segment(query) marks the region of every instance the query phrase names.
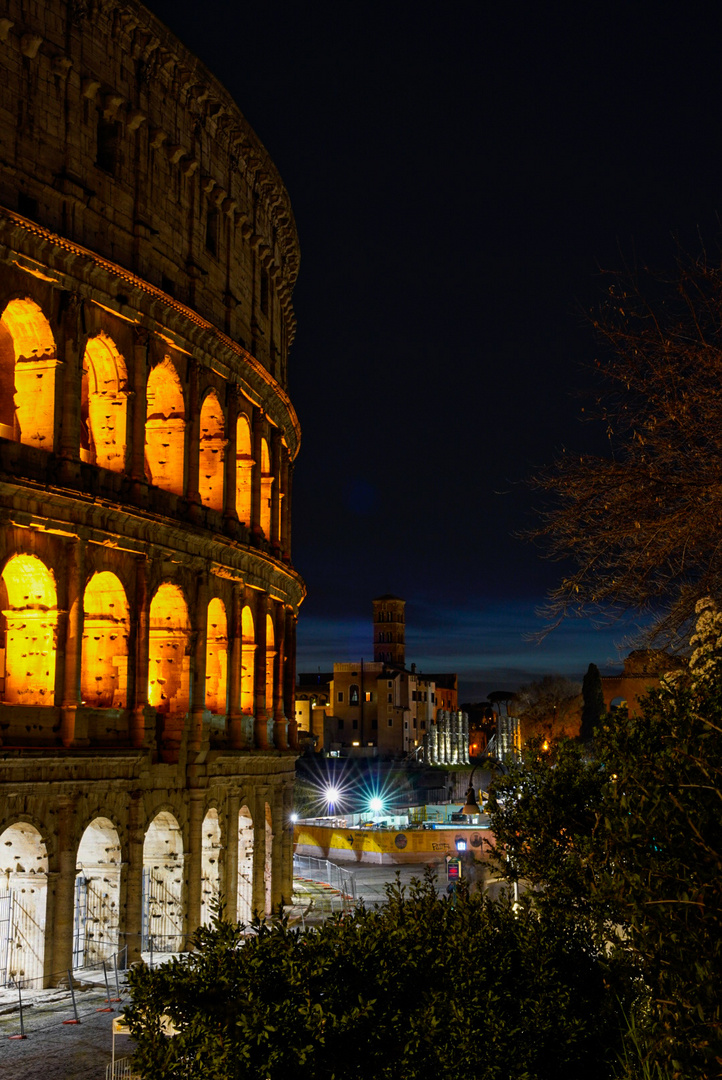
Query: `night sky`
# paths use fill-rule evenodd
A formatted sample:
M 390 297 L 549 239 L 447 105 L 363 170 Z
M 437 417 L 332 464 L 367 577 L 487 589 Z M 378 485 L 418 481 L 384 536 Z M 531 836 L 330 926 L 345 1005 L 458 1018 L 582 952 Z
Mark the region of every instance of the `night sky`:
M 355 4 L 153 0 L 149 5 L 225 84 L 275 161 L 291 196 L 301 242 L 301 271 L 294 298 L 299 327 L 289 362 L 290 391 L 304 431 L 294 484 L 293 559 L 309 590 L 299 618 L 298 671 L 329 670 L 333 662 L 372 657 L 370 600 L 388 591 L 407 599 L 407 659 L 425 671 L 457 670 L 462 701 L 554 671 L 580 678 L 591 660 L 607 671 L 619 666 L 619 643 L 630 627 L 599 630 L 577 620 L 535 645 L 526 638 L 541 626 L 535 610 L 561 570 L 514 536 L 534 522 L 535 496 L 525 481 L 563 446 L 603 450 L 603 433 L 580 418 L 598 348 L 584 314 L 601 300 L 605 286 L 600 273 L 626 263 L 670 267 L 677 239 L 691 253 L 718 245 L 722 204 L 722 15 L 713 4 L 518 4 L 398 2 Z

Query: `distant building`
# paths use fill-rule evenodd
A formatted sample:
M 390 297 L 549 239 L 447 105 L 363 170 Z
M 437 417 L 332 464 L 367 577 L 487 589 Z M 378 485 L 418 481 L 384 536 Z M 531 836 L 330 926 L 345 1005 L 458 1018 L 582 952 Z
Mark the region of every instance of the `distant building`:
M 440 711 L 449 712 L 458 709 L 458 676 L 452 673 L 428 674 L 418 672 L 414 663 L 408 670 L 405 665 L 405 601 L 397 596 L 385 595 L 373 600 L 373 660 L 333 664 L 333 673 L 300 674 L 296 691 L 296 717 L 299 727 L 299 742 L 304 740 L 304 731 L 315 737 L 315 750 L 356 752 L 361 755 L 409 753 L 420 747 Z
M 623 672 L 618 675 L 601 677 L 605 706 L 607 710 L 617 707 L 626 707 L 631 716 L 640 712 L 640 699 L 650 690 L 659 686 L 662 678 L 666 673 L 682 669 L 685 663 L 679 658 L 672 656 L 662 650 L 638 649 L 631 652 L 624 660 Z

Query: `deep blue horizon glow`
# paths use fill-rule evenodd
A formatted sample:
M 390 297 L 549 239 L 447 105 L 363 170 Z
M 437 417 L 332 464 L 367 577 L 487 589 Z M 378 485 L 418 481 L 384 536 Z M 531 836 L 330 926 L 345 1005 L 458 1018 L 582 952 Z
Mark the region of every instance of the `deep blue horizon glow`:
M 552 673 L 581 681 L 589 663 L 595 663 L 603 674 L 610 674 L 621 669 L 624 656 L 629 651 L 634 624 L 622 620 L 610 626 L 600 628 L 583 619 L 568 620 L 538 643 L 527 639 L 539 630 L 542 624 L 537 614 L 538 601 L 511 601 L 491 604 L 479 610 L 460 609 L 435 616 L 430 606 L 407 603 L 406 652 L 407 667 L 414 663 L 420 673 L 456 672 L 459 677 L 459 701 L 482 700 L 493 689 L 517 690 L 520 686 Z M 372 661 L 373 657 L 371 613 L 366 617 L 325 618 L 312 615 L 305 617 L 301 611 L 298 628 L 297 653 L 297 670 L 304 673 L 331 672 L 334 662 Z

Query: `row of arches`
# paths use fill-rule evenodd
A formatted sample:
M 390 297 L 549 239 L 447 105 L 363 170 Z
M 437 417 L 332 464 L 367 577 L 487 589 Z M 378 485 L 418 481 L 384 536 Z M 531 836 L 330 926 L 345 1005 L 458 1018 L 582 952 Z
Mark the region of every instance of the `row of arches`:
M 52 570 L 36 555 L 20 553 L 10 557 L 0 576 L 0 638 L 4 659 L 1 700 L 8 705 L 49 705 L 54 703 L 58 610 L 57 588 Z M 117 574 L 102 570 L 91 575 L 82 594 L 82 636 L 80 672 L 81 703 L 95 709 L 128 708 L 128 662 L 131 622 L 126 592 Z M 150 598 L 148 618 L 148 703 L 159 715 L 182 714 L 189 709 L 191 624 L 186 600 L 180 586 L 164 581 Z M 205 682 L 204 707 L 213 714 L 226 715 L 231 706 L 249 714 L 254 712 L 256 633 L 251 607 L 244 604 L 241 615 L 240 702 L 229 702 L 229 633 L 227 608 L 220 597 L 212 597 L 207 605 L 205 643 Z M 277 653 L 273 618 L 267 612 L 265 630 L 266 701 L 272 701 L 274 662 Z
M 281 541 L 284 487 L 281 462 L 266 433 L 256 437 L 247 411 L 240 410 L 234 421 L 227 415 L 215 388 L 207 387 L 197 407 L 190 408 L 176 364 L 168 354 L 148 372 L 145 388 L 143 471 L 147 483 L 180 496 L 186 495 L 212 510 L 233 514 L 250 529 L 255 523 L 268 541 Z M 0 323 L 0 436 L 49 451 L 56 450 L 58 348 L 50 325 L 40 306 L 31 297 L 12 299 L 4 309 Z M 82 357 L 77 454 L 81 460 L 121 474 L 129 468 L 130 389 L 128 367 L 113 338 L 102 329 L 87 339 Z M 195 454 L 192 486 L 198 490 L 189 491 L 190 457 Z M 195 410 L 199 412 L 197 430 L 193 423 Z M 258 491 L 254 508 L 254 484 Z
M 271 805 L 262 803 L 261 820 L 255 825 L 250 807 L 243 805 L 228 826 L 234 835 L 224 836 L 219 811 L 211 806 L 202 820 L 199 851 L 185 852 L 181 827 L 173 812 L 162 809 L 149 823 L 143 834 L 140 927 L 129 926 L 127 914 L 127 875 L 128 853 L 123 851 L 118 830 L 110 817 L 96 816 L 85 829 L 75 852 L 72 900 L 71 944 L 73 970 L 82 970 L 108 960 L 129 945 L 135 956 L 150 952 L 171 953 L 186 949 L 191 928 L 187 919 L 189 863 L 194 858 L 200 869 L 199 911 L 193 924 L 208 925 L 221 894 L 226 895 L 228 864 L 225 852 L 232 847 L 235 884 L 231 917 L 248 925 L 255 911 L 265 916 L 272 914 L 274 833 Z M 38 828 L 25 820 L 10 824 L 0 835 L 0 987 L 11 984 L 37 988 L 65 975 L 64 970 L 52 971 L 55 955 L 48 937 L 57 931 L 57 912 L 52 911 L 53 899 L 48 849 Z M 256 858 L 256 845 L 260 845 L 262 858 Z M 262 882 L 253 881 L 260 871 Z

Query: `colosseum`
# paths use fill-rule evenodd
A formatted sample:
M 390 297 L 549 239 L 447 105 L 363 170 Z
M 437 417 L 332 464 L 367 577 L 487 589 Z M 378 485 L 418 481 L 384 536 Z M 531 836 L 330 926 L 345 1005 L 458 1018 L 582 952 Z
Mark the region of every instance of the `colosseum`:
M 292 835 L 288 824 L 297 744 L 294 718 L 295 628 L 305 586 L 291 564 L 291 483 L 301 431 L 287 392 L 287 356 L 295 331 L 291 297 L 300 257 L 288 194 L 267 152 L 225 89 L 152 13 L 134 0 L 7 0 L 0 23 L 0 948 L 0 984 L 54 985 L 78 969 L 120 954 L 131 962 L 147 950 L 182 950 L 222 893 L 229 913 L 244 920 L 291 897 Z

